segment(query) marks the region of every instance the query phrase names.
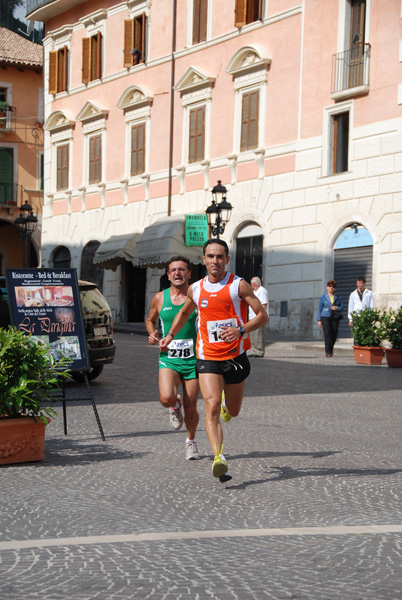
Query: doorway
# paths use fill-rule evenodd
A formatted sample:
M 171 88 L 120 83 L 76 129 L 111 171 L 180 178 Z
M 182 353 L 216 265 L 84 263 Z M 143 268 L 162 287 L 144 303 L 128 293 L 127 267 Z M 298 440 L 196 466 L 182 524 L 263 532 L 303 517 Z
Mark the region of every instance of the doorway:
M 249 283 L 252 277 L 257 276 L 262 280 L 263 254 L 263 235 L 262 230 L 258 225 L 252 224 L 247 224 L 239 233 L 236 240 L 236 269 L 235 271 L 238 276 L 242 277 Z

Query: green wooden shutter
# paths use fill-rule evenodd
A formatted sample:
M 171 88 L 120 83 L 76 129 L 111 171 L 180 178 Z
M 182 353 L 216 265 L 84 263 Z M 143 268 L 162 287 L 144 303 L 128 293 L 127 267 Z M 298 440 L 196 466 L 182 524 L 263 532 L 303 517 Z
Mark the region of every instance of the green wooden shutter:
M 11 202 L 16 200 L 13 187 L 13 149 L 9 148 L 1 147 L 0 150 L 0 204 L 4 204 L 9 201 Z

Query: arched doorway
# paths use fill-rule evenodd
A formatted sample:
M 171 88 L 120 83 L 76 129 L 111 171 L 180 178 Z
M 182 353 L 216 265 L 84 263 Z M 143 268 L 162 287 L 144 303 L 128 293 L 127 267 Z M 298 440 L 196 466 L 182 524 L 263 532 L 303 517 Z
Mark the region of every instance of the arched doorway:
M 91 282 L 95 283 L 102 292 L 103 290 L 104 269 L 98 267 L 93 261 L 96 251 L 100 245 L 100 241 L 89 241 L 83 249 L 81 258 L 80 279 Z
M 64 246 L 60 246 L 56 248 L 53 254 L 53 268 L 70 268 L 71 262 L 71 256 L 70 252 L 68 248 Z
M 349 297 L 352 291 L 356 290 L 356 281 L 357 277 L 362 276 L 366 278 L 366 287 L 371 290 L 372 286 L 373 240 L 368 230 L 362 224 L 354 223 L 344 228 L 337 238 L 334 247 L 334 278 L 337 282 L 337 294 L 341 296 L 344 306 L 344 319 L 340 322 L 339 333 L 339 337 L 351 337 L 351 332 L 348 325 L 347 312 Z
M 262 279 L 263 251 L 263 232 L 260 226 L 253 223 L 248 223 L 238 234 L 236 240 L 236 274 L 244 278 L 248 283 L 254 275 Z

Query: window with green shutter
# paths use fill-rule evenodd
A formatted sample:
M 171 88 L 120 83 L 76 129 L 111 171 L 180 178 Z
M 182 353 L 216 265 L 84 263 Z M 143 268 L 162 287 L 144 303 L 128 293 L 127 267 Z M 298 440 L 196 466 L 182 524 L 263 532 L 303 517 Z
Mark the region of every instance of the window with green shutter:
M 16 197 L 13 176 L 14 156 L 14 152 L 12 148 L 0 147 L 0 204 L 4 204 L 8 203 L 12 204 L 16 202 Z

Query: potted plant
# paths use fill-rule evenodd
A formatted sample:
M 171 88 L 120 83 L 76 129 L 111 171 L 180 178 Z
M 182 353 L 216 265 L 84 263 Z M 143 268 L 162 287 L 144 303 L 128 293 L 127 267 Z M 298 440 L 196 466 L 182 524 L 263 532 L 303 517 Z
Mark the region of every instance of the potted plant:
M 355 361 L 359 364 L 379 365 L 382 361 L 383 355 L 383 351 L 382 344 L 385 338 L 383 319 L 383 310 L 367 307 L 358 312 L 352 312 L 352 331 L 354 339 L 354 351 Z
M 32 342 L 31 337 L 10 326 L 6 329 L 0 328 L 0 464 L 38 461 L 44 459 L 44 446 L 45 428 L 51 417 L 57 414 L 51 406 L 52 392 L 59 386 L 60 378 L 68 377 L 69 373 L 64 367 L 65 359 L 55 361 L 44 344 Z
M 402 367 L 402 304 L 396 311 L 391 307 L 388 311 L 384 312 L 383 318 L 383 322 L 386 338 L 390 345 L 390 348 L 386 348 L 385 350 L 388 366 L 397 367 Z

